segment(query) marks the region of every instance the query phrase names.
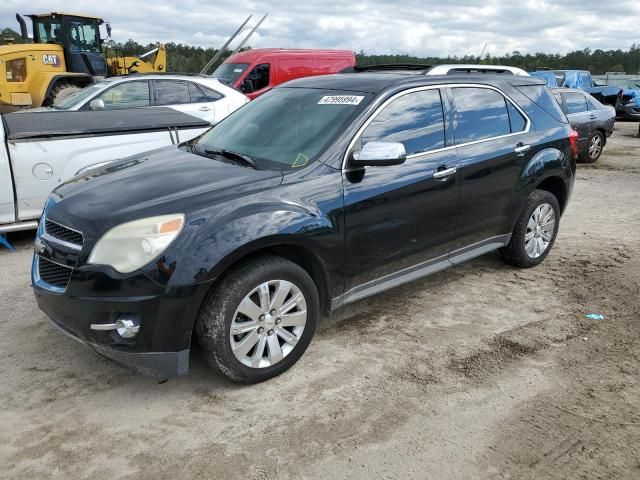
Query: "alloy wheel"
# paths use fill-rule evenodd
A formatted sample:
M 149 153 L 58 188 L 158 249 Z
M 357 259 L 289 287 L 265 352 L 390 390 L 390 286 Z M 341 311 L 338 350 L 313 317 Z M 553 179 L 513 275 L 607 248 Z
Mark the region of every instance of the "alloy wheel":
M 589 146 L 588 153 L 589 151 L 589 157 L 592 159 L 598 158 L 602 150 L 602 138 L 598 135 L 594 135 L 591 140 Z
M 302 336 L 307 320 L 307 309 L 306 300 L 300 289 L 291 282 L 283 280 L 273 280 L 261 284 L 244 297 L 237 309 L 232 320 L 230 332 L 230 339 L 232 350 L 237 359 L 245 365 L 254 368 L 263 368 L 272 366 L 278 363 L 292 351 Z
M 553 238 L 556 225 L 556 217 L 553 207 L 547 203 L 543 203 L 535 209 L 528 222 L 525 237 L 525 249 L 528 256 L 533 259 L 539 258 L 548 248 Z

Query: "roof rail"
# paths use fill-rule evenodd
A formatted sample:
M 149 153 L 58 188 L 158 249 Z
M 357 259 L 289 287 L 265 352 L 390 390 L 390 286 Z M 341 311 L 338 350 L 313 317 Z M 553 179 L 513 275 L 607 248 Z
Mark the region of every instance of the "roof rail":
M 431 65 L 421 64 L 406 64 L 400 63 L 398 64 L 386 64 L 370 65 L 354 66 L 351 71 L 357 72 L 374 71 L 388 71 L 401 70 L 418 71 L 427 70 L 433 67 Z
M 183 72 L 168 72 L 132 72 L 120 76 L 137 76 L 160 75 L 169 75 L 167 76 L 176 75 L 186 76 L 199 77 L 210 77 L 210 75 L 197 73 Z

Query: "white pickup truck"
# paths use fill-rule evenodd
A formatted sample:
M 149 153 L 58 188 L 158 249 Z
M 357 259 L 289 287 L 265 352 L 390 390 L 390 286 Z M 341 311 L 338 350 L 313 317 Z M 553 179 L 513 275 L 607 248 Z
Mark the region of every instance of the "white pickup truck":
M 87 170 L 101 166 L 111 161 L 192 139 L 212 127 L 207 121 L 168 108 L 155 108 L 88 112 L 18 112 L 0 116 L 0 234 L 13 231 L 35 229 L 46 199 L 52 190 L 61 183 Z

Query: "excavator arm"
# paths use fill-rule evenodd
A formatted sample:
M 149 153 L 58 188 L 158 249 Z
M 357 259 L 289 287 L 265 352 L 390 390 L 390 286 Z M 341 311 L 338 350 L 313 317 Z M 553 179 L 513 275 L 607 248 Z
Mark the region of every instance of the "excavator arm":
M 166 72 L 167 66 L 167 60 L 166 49 L 163 44 L 159 44 L 156 48 L 138 57 L 128 56 L 118 56 L 107 59 L 108 68 L 110 76 L 119 76 L 134 73 L 162 73 Z

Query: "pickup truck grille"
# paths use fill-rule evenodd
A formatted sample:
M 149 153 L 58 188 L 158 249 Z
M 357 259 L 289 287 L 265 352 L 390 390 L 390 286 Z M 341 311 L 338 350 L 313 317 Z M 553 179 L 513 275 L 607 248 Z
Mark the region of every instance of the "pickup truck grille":
M 83 237 L 82 233 L 57 223 L 49 219 L 45 219 L 45 233 L 56 239 L 82 247 L 83 243 Z
M 52 262 L 38 256 L 38 275 L 42 281 L 48 284 L 62 289 L 66 289 L 72 273 L 72 269 Z

